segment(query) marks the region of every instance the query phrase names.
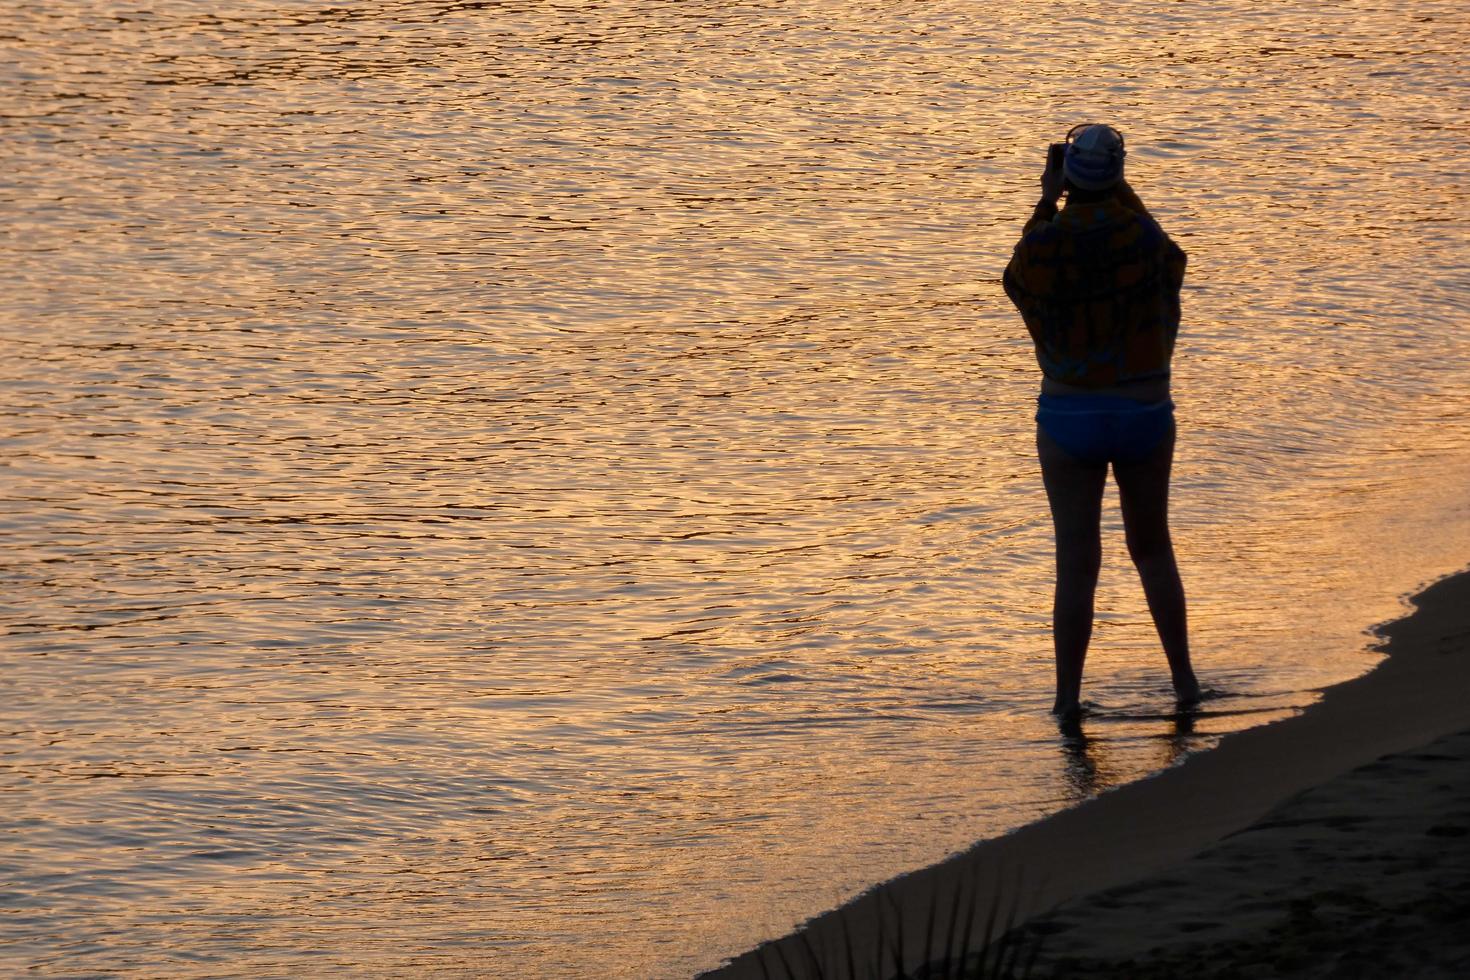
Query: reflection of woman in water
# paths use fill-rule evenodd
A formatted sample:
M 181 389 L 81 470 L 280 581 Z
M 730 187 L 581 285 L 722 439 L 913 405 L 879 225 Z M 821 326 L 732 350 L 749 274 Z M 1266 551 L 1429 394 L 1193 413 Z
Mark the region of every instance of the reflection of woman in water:
M 1101 500 L 1110 463 L 1117 483 L 1130 556 L 1137 567 L 1181 705 L 1197 702 L 1200 691 L 1189 660 L 1185 598 L 1168 529 L 1167 501 L 1176 429 L 1169 385 L 1170 362 L 1180 318 L 1179 296 L 1186 256 L 1165 234 L 1124 179 L 1123 136 L 1107 125 L 1078 126 L 1050 157 L 1041 180 L 1043 193 L 1004 274 L 1004 286 L 1029 329 L 1043 374 L 1038 413 L 1037 449 L 1054 523 L 1057 572 L 1054 609 L 1057 692 L 1053 711 L 1065 720 L 1079 715 L 1082 671 L 1092 629 L 1095 590 L 1101 561 L 1100 528 Z M 1059 213 L 1056 203 L 1065 190 L 1068 199 Z

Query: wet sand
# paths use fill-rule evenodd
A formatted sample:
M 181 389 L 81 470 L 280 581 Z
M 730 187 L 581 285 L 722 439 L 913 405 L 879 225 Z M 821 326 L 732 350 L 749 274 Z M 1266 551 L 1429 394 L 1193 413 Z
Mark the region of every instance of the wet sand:
M 1470 573 L 1440 580 L 1413 599 L 1416 612 L 1383 628 L 1388 657 L 1369 674 L 1326 690 L 1321 701 L 1297 717 L 1229 736 L 1217 747 L 1182 764 L 895 880 L 706 976 L 726 978 L 781 976 L 783 958 L 799 977 L 812 948 L 829 976 L 841 976 L 849 946 L 858 962 L 871 962 L 881 943 L 891 964 L 902 928 L 904 969 L 915 971 L 942 949 L 953 910 L 982 934 L 991 908 L 1000 908 L 999 920 L 1027 923 L 1020 936 L 1046 935 L 1037 973 L 1073 976 L 1305 976 L 1462 975 L 1470 945 L 1461 936 L 1466 919 L 1470 808 Z

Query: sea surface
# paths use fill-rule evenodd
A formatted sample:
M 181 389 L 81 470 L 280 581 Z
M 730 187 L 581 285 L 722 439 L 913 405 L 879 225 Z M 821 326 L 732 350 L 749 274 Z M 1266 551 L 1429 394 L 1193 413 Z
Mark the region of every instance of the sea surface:
M 12 0 L 0 36 L 0 971 L 33 975 L 683 977 L 888 879 L 1207 749 L 1224 733 L 1285 717 L 1378 661 L 1367 628 L 1403 613 L 1405 594 L 1470 556 L 1469 13 L 1456 2 L 652 2 Z M 1084 739 L 1063 739 L 1050 719 L 1050 527 L 1034 457 L 1035 357 L 998 278 L 1034 200 L 1046 145 L 1082 121 L 1111 121 L 1127 135 L 1129 179 L 1191 258 L 1174 383 L 1180 423 L 1173 516 L 1202 680 L 1220 694 L 1192 724 L 1173 717 L 1166 672 L 1126 555 L 1111 489 Z

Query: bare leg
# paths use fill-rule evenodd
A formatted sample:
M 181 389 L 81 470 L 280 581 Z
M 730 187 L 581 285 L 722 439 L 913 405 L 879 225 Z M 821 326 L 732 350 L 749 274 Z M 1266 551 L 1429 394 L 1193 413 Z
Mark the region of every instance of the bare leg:
M 1057 693 L 1053 711 L 1064 718 L 1076 715 L 1080 707 L 1080 687 L 1086 653 L 1092 632 L 1095 593 L 1101 560 L 1100 529 L 1101 502 L 1108 466 L 1088 464 L 1065 452 L 1038 426 L 1037 442 L 1040 464 L 1053 519 L 1055 536 L 1056 574 L 1053 614 Z
M 1181 703 L 1190 704 L 1199 700 L 1199 687 L 1191 665 L 1188 644 L 1186 601 L 1168 526 L 1168 498 L 1175 434 L 1173 428 L 1149 458 L 1139 463 L 1114 464 L 1114 476 L 1118 485 L 1129 553 L 1139 574 L 1150 610 L 1170 667 L 1174 689 Z

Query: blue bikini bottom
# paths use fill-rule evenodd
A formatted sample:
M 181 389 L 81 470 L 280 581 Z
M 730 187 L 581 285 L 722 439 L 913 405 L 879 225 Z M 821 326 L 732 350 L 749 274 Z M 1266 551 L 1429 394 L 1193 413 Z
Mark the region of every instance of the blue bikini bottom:
M 1109 462 L 1138 463 L 1147 458 L 1174 428 L 1174 405 L 1172 401 L 1142 402 L 1121 396 L 1099 395 L 1041 395 L 1038 399 L 1037 421 L 1042 430 L 1067 453 L 1086 463 L 1100 466 Z

